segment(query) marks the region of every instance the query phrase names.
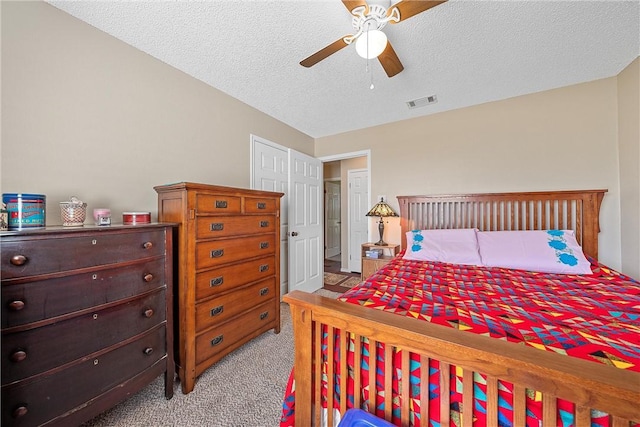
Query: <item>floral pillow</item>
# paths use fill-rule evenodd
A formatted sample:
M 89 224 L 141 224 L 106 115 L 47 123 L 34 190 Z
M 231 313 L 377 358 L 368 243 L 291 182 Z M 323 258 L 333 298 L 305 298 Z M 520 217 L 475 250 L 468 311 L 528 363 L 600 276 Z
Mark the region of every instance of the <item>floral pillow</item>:
M 405 259 L 411 260 L 432 261 L 456 264 L 477 265 L 481 265 L 481 260 L 478 248 L 478 244 L 476 236 L 476 229 L 441 229 L 437 230 L 413 230 L 406 233 L 407 248 L 403 257 Z
M 500 231 L 478 232 L 477 235 L 480 255 L 484 266 L 491 267 L 500 267 L 548 273 L 567 274 L 592 274 L 589 262 L 584 255 L 582 249 L 578 243 L 572 230 L 533 230 L 529 231 Z

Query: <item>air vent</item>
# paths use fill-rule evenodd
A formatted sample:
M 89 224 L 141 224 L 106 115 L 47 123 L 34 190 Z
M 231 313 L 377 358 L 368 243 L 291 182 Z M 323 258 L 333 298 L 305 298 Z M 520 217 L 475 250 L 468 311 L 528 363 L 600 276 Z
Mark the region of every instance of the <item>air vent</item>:
M 430 96 L 429 96 L 413 100 L 406 103 L 409 109 L 413 109 L 425 106 L 431 104 L 437 103 L 437 99 L 436 95 L 432 95 Z

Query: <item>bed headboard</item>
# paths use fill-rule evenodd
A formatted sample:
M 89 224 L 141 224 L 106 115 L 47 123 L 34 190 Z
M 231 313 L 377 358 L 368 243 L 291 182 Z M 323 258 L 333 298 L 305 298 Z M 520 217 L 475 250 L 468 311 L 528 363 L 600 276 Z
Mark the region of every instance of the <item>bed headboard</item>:
M 581 245 L 585 253 L 598 259 L 599 212 L 602 200 L 607 190 L 577 190 L 572 191 L 519 192 L 503 193 L 409 196 L 398 196 L 400 207 L 402 248 L 406 248 L 406 231 L 418 229 L 441 229 L 476 228 L 481 231 L 570 229 L 575 231 L 577 240 Z

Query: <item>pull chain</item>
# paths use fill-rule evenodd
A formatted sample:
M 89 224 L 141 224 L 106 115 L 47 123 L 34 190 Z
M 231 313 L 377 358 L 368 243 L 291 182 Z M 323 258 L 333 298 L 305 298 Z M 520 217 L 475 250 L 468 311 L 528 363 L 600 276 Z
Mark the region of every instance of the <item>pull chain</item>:
M 369 32 L 368 30 L 366 34 L 367 40 L 366 38 L 367 46 L 367 56 L 366 54 L 367 60 L 366 70 L 369 74 L 370 78 L 370 87 L 369 85 L 370 90 L 373 90 L 374 88 L 372 71 L 369 64 L 370 59 L 369 50 L 370 47 L 369 42 Z

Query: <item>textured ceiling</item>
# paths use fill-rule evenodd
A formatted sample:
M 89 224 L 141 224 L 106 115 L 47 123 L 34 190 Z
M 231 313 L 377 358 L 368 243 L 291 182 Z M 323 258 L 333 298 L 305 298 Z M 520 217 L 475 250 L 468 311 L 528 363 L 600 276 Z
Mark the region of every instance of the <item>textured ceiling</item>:
M 180 70 L 315 138 L 593 80 L 615 76 L 640 54 L 640 0 L 624 1 L 491 1 L 451 0 L 384 30 L 406 69 L 395 77 L 388 78 L 377 60 L 372 60 L 367 73 L 367 61 L 356 54 L 354 45 L 347 47 L 310 68 L 299 66 L 301 60 L 352 31 L 351 16 L 340 0 L 170 1 L 84 1 L 53 1 L 49 3 Z M 405 105 L 408 100 L 437 95 L 437 103 L 411 110 Z M 371 78 L 376 88 L 369 89 Z

